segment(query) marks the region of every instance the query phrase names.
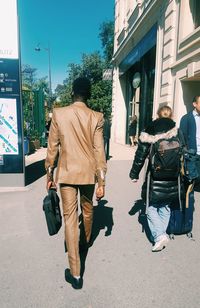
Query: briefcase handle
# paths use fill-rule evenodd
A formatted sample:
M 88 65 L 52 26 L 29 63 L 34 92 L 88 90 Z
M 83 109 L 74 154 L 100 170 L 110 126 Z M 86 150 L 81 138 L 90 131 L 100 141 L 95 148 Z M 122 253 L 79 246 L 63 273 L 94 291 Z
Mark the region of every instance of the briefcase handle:
M 57 215 L 59 217 L 61 216 L 60 212 L 60 208 L 59 203 L 60 203 L 60 199 L 56 191 L 56 189 L 49 189 L 48 194 L 51 200 L 52 197 L 54 201 L 57 206 L 56 205 L 54 209 L 55 209 L 56 216 Z

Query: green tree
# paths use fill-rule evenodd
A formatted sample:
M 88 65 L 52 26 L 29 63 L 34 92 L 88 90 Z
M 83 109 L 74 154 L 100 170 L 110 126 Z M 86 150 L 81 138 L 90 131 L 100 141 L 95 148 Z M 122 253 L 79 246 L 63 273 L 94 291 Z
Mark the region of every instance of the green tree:
M 71 96 L 72 88 L 72 84 L 75 79 L 79 77 L 86 77 L 91 80 L 92 85 L 102 80 L 102 73 L 104 66 L 104 62 L 99 52 L 93 52 L 95 53 L 87 54 L 83 54 L 81 59 L 81 63 L 79 64 L 70 63 L 68 66 L 68 76 L 65 80 L 63 85 L 59 85 L 56 89 L 56 94 L 59 98 L 59 105 L 57 102 L 56 105 L 58 105 L 63 106 L 71 104 L 72 101 Z
M 82 69 L 81 64 L 70 63 L 68 66 L 68 76 L 64 81 L 65 86 L 67 84 L 72 84 L 73 81 L 80 76 L 81 72 Z
M 102 80 L 102 73 L 105 66 L 104 67 L 104 62 L 99 52 L 93 52 L 95 53 L 87 54 L 83 54 L 82 57 L 81 74 L 79 75 L 87 77 L 91 82 L 93 84 Z
M 36 73 L 37 69 L 30 66 L 31 65 L 26 64 L 24 65 L 22 65 L 22 85 L 25 86 L 30 89 L 33 89 L 34 85 L 36 81 Z
M 67 81 L 61 88 L 61 85 L 60 85 L 56 88 L 55 92 L 57 96 L 56 102 L 54 103 L 54 107 L 61 107 L 69 105 L 72 103 L 72 99 L 71 95 L 72 89 L 72 82 L 70 81 L 71 82 Z
M 111 65 L 111 60 L 113 55 L 114 41 L 114 22 L 112 21 L 106 21 L 108 22 L 103 22 L 100 26 L 99 31 L 100 29 L 99 38 L 100 38 L 104 54 L 104 58 L 107 68 L 109 68 L 113 65 Z
M 49 96 L 49 90 L 47 77 L 45 77 L 38 79 L 37 76 L 37 69 L 32 67 L 31 66 L 26 64 L 27 65 L 22 65 L 22 99 L 23 107 L 24 129 L 24 134 L 32 137 L 34 136 L 32 135 L 37 133 L 35 129 L 35 117 L 34 113 L 35 107 L 36 92 L 42 90 L 44 94 L 44 101 L 46 101 Z M 44 107 L 45 109 L 45 105 L 44 103 Z
M 108 80 L 103 80 L 103 71 L 108 68 L 112 68 L 110 62 L 112 57 L 113 49 L 113 38 L 114 26 L 113 22 L 104 22 L 100 27 L 100 32 L 99 37 L 101 38 L 103 50 L 103 56 L 97 51 L 90 54 L 83 54 L 81 60 L 80 64 L 72 63 L 68 65 L 68 76 L 64 81 L 63 85 L 58 85 L 55 92 L 58 99 L 55 105 L 58 106 L 63 106 L 71 104 L 71 100 L 72 84 L 75 79 L 79 77 L 87 77 L 91 81 L 92 87 L 92 94 L 91 98 L 88 102 L 88 105 L 94 110 L 103 112 L 105 117 L 110 117 L 112 110 L 112 81 Z
M 88 102 L 89 107 L 90 107 L 94 110 L 98 111 L 103 112 L 104 116 L 105 117 L 109 118 L 111 114 L 112 110 L 112 103 L 111 105 L 112 99 L 112 83 L 113 82 L 109 81 L 100 80 L 92 85 L 92 94 L 91 98 Z
M 38 89 L 42 88 L 46 94 L 47 96 L 49 93 L 48 77 L 46 76 L 39 79 L 36 79 L 36 80 L 34 84 L 34 89 Z

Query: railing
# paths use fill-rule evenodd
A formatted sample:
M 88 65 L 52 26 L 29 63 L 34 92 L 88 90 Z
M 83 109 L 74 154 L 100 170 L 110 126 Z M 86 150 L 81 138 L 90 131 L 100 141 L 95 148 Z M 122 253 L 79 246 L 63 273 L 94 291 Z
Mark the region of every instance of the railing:
M 135 23 L 139 17 L 139 15 L 140 11 L 138 5 L 134 10 L 130 16 L 128 20 L 128 28 L 130 29 Z
M 122 43 L 125 37 L 125 28 L 123 28 L 119 35 L 117 39 L 117 42 L 118 46 Z

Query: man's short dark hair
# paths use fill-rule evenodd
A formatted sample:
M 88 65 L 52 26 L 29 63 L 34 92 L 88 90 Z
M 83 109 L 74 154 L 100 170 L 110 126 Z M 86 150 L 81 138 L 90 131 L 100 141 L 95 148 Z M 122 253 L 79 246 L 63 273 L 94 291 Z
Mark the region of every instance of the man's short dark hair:
M 197 103 L 197 101 L 200 96 L 200 95 L 196 95 L 193 99 L 193 101 L 191 101 Z
M 89 79 L 85 77 L 80 77 L 73 81 L 72 89 L 74 97 L 80 97 L 86 100 L 90 98 L 91 94 L 91 84 Z

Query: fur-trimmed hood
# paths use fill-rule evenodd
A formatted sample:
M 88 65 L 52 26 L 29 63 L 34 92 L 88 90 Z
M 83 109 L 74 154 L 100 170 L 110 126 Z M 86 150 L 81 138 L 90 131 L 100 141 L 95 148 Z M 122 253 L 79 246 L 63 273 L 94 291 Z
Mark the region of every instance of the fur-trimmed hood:
M 156 142 L 161 139 L 169 139 L 178 135 L 178 129 L 179 128 L 175 127 L 164 133 L 159 133 L 155 135 L 152 135 L 146 132 L 142 132 L 139 138 L 139 140 L 143 143 L 150 143 L 154 144 Z

